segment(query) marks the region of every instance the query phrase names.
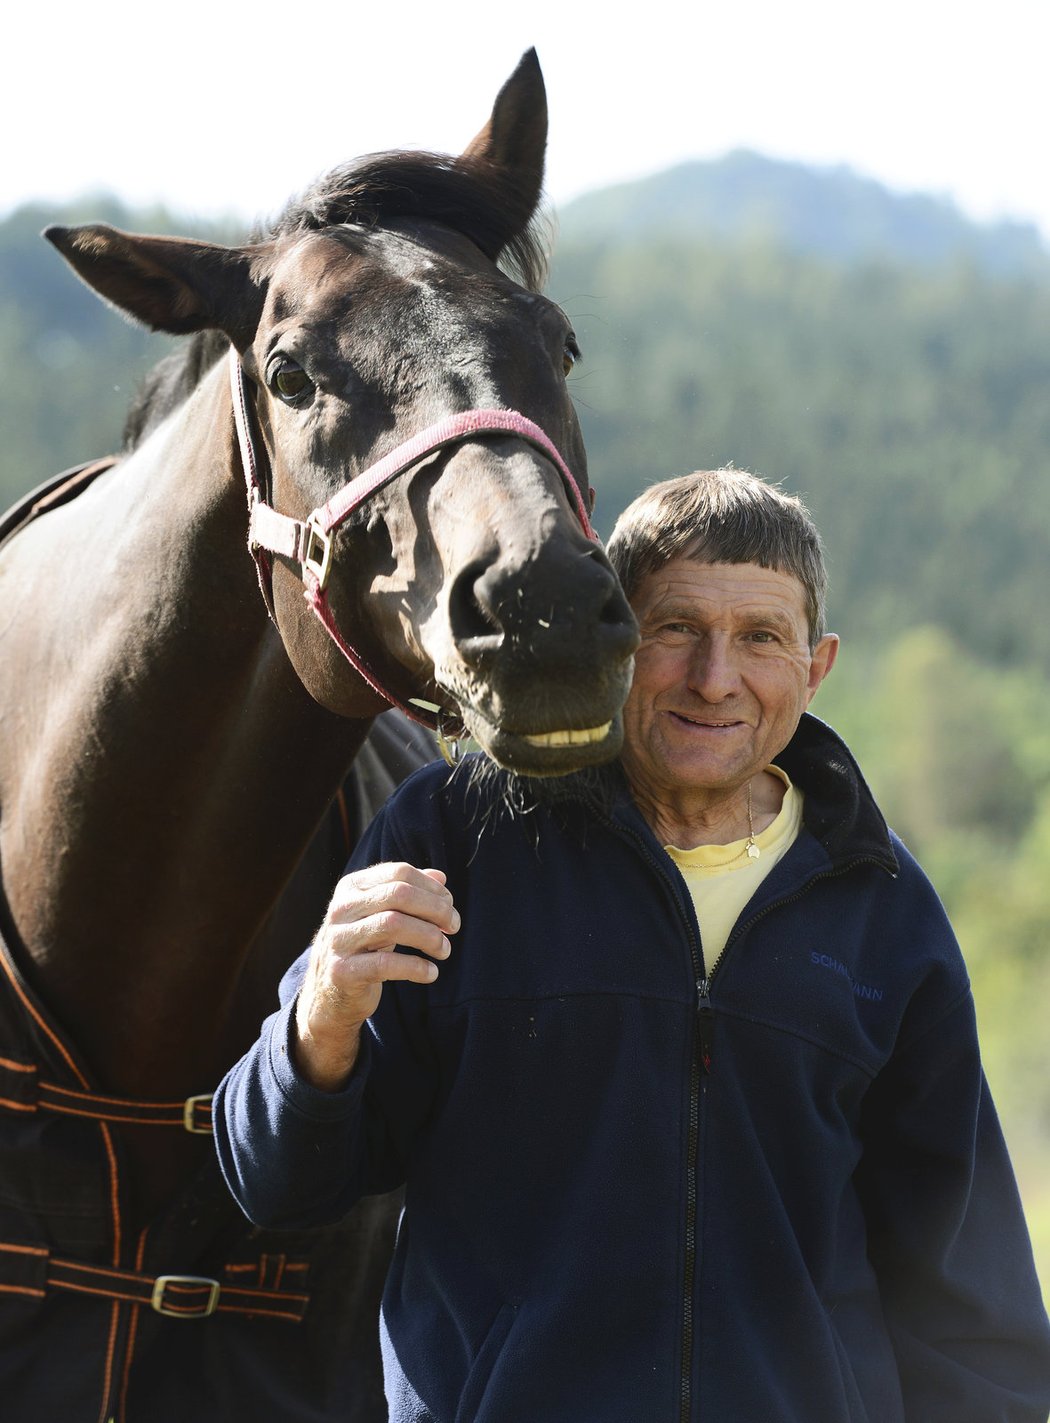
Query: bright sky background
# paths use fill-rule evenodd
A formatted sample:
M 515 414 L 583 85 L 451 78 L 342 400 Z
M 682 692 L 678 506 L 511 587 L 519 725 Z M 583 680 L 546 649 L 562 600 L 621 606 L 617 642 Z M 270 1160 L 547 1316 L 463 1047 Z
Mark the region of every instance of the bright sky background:
M 107 190 L 135 203 L 158 200 L 191 217 L 231 213 L 247 221 L 271 215 L 323 170 L 363 152 L 405 145 L 458 152 L 484 122 L 496 92 L 524 49 L 535 44 L 546 76 L 551 114 L 547 192 L 557 203 L 586 190 L 740 147 L 823 165 L 844 163 L 897 189 L 949 195 L 971 216 L 1033 219 L 1050 238 L 1050 170 L 1047 153 L 1050 0 L 636 0 L 598 5 L 562 0 L 481 6 L 473 0 L 283 0 L 188 0 L 157 8 L 136 0 L 102 0 L 96 5 L 19 3 L 6 23 L 0 106 L 5 151 L 0 166 L 0 215 L 30 199 L 65 199 Z

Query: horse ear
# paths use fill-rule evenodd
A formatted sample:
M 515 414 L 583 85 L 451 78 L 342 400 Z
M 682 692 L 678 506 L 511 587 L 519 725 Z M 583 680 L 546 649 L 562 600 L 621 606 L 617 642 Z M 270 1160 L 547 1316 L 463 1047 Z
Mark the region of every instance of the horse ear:
M 252 279 L 252 263 L 259 249 L 230 248 L 200 241 L 132 234 L 104 225 L 90 225 L 72 228 L 49 226 L 42 235 L 51 242 L 87 285 L 124 313 L 154 330 L 180 335 L 206 329 L 222 329 L 239 345 L 250 339 L 261 310 L 261 287 Z
M 481 165 L 501 173 L 520 200 L 521 228 L 528 222 L 538 205 L 542 189 L 548 125 L 548 115 L 545 86 L 535 49 L 530 49 L 523 55 L 516 68 L 498 94 L 489 120 L 463 152 L 461 162 Z

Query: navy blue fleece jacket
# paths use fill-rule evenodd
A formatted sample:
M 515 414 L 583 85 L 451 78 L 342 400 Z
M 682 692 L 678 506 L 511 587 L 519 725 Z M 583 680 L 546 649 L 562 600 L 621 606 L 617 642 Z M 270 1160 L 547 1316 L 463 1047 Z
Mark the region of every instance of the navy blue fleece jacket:
M 698 928 L 686 887 L 613 773 L 600 784 L 572 781 L 524 816 L 507 813 L 501 778 L 428 767 L 402 786 L 355 853 L 354 866 L 395 859 L 444 868 L 464 924 L 434 986 L 388 984 L 351 1083 L 339 1094 L 314 1092 L 297 1076 L 289 1056 L 291 1013 L 305 958 L 284 979 L 280 1010 L 217 1094 L 217 1137 L 224 1173 L 248 1216 L 264 1224 L 299 1226 L 338 1217 L 360 1195 L 406 1182 L 406 1208 L 384 1299 L 382 1329 L 388 1395 L 393 1423 L 1045 1423 L 1050 1403 L 1050 1338 L 1010 1164 L 980 1066 L 968 977 L 942 908 L 926 878 L 885 826 L 846 747 L 808 715 L 779 761 L 805 793 L 804 831 L 746 908 L 708 982 L 703 979 Z

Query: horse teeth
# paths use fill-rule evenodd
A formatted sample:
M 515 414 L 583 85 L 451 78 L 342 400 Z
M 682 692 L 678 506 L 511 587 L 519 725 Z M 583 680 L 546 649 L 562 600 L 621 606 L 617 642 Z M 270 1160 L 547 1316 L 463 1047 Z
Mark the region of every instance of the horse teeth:
M 586 729 L 570 729 L 539 734 L 522 736 L 528 744 L 545 749 L 553 749 L 592 744 L 604 740 L 613 725 L 610 721 L 599 726 Z

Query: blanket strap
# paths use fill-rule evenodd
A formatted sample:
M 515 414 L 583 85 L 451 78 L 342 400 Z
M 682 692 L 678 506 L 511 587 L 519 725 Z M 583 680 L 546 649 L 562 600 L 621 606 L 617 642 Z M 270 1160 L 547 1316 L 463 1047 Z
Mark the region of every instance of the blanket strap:
M 63 1086 L 39 1078 L 36 1065 L 0 1057 L 0 1110 L 26 1114 L 42 1111 L 103 1122 L 179 1127 L 193 1134 L 208 1134 L 212 1133 L 211 1094 L 199 1094 L 177 1102 L 136 1101 Z
M 201 1276 L 173 1274 L 155 1275 L 140 1271 L 113 1268 L 56 1257 L 45 1247 L 15 1242 L 0 1242 L 0 1292 L 39 1300 L 54 1292 L 105 1298 L 150 1308 L 164 1317 L 183 1320 L 199 1319 L 222 1313 L 259 1317 L 298 1323 L 304 1318 L 310 1295 L 295 1288 L 297 1271 L 306 1269 L 305 1263 L 287 1261 L 284 1257 L 262 1257 L 259 1263 L 225 1267 L 227 1271 L 248 1270 L 261 1277 L 272 1275 L 271 1287 L 261 1288 Z

